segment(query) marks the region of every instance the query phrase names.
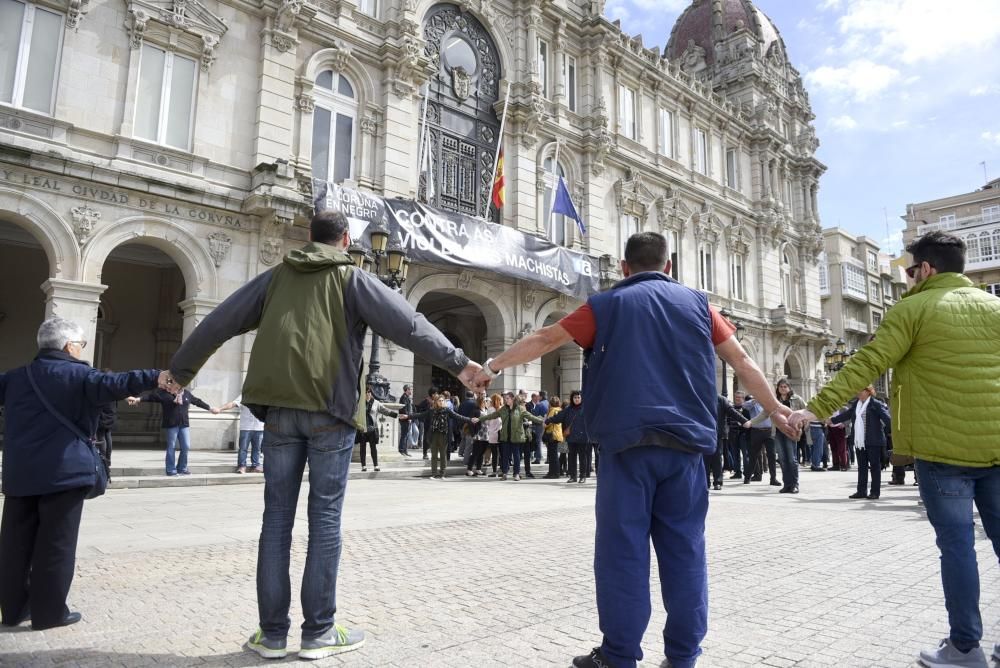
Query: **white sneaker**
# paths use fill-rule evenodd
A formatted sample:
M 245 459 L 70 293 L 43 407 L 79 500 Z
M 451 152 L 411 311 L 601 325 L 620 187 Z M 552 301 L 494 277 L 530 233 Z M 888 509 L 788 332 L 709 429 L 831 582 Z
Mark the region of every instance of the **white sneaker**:
M 920 652 L 919 662 L 928 668 L 988 668 L 987 660 L 981 646 L 964 653 L 956 649 L 951 643 L 950 638 L 942 640 L 937 650 L 924 650 Z

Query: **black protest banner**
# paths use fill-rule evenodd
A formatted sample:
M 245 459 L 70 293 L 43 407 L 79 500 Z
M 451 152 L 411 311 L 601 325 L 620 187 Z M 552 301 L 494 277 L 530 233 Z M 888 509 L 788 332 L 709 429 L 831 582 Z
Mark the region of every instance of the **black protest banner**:
M 441 263 L 459 267 L 488 271 L 512 278 L 533 282 L 582 300 L 599 291 L 598 259 L 558 246 L 548 241 L 511 228 L 460 214 L 438 210 L 408 199 L 386 198 L 318 180 L 314 185 L 316 211 L 339 208 L 349 219 L 352 240 L 369 247 L 368 227 L 381 219 L 390 232 L 390 239 L 401 244 L 410 260 L 419 263 Z

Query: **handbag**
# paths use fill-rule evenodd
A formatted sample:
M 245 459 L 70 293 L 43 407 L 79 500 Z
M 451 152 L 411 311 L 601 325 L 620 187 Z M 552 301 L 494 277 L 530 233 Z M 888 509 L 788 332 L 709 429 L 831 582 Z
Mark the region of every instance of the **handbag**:
M 93 436 L 87 437 L 79 427 L 55 409 L 38 387 L 32 371 L 31 364 L 26 369 L 30 385 L 44 408 L 74 435 L 88 445 L 94 462 L 95 474 L 95 481 L 85 498 L 92 499 L 102 495 L 106 492 L 108 484 L 108 472 L 97 448 L 96 441 Z
M 893 450 L 890 455 L 890 463 L 894 466 L 906 466 L 913 465 L 915 461 L 914 457 L 909 455 L 896 454 Z

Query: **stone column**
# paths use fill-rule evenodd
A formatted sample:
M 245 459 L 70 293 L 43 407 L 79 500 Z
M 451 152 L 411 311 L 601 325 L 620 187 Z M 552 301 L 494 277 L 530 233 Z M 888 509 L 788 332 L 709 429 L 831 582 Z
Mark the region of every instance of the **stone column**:
M 517 391 L 518 374 L 521 370 L 521 367 L 513 367 L 504 371 L 491 385 L 488 393 L 510 391 Z M 505 337 L 493 337 L 484 339 L 484 344 L 486 351 L 487 359 L 493 358 L 497 356 L 509 347 L 515 342 L 513 338 Z
M 107 288 L 107 285 L 50 278 L 40 286 L 46 296 L 45 318 L 58 317 L 73 321 L 83 327 L 85 339 L 89 344 L 83 351 L 83 359 L 91 363 L 95 352 L 96 326 L 100 297 Z

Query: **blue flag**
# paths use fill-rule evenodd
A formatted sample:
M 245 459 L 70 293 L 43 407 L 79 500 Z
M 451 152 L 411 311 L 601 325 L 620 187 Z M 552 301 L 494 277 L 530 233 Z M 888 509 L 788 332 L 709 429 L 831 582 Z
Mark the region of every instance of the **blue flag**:
M 560 176 L 557 188 L 554 204 L 552 209 L 554 213 L 565 215 L 575 220 L 580 231 L 581 235 L 586 235 L 586 228 L 573 203 L 567 189 L 566 185 L 562 176 Z

